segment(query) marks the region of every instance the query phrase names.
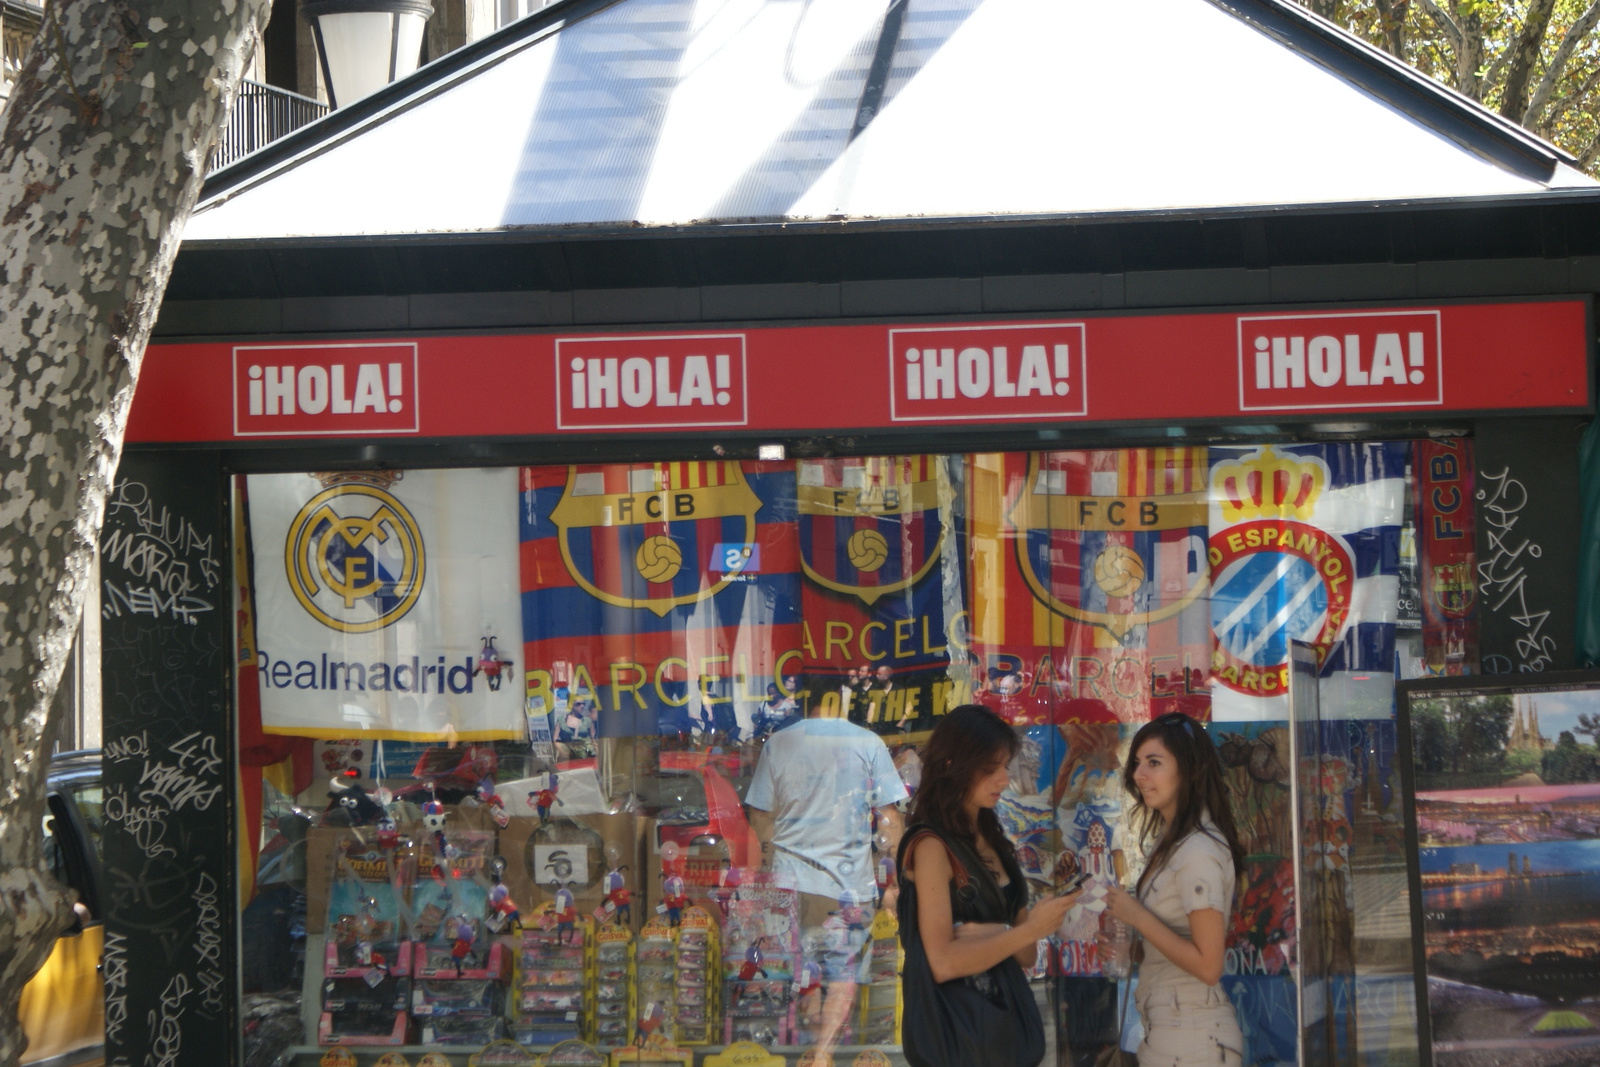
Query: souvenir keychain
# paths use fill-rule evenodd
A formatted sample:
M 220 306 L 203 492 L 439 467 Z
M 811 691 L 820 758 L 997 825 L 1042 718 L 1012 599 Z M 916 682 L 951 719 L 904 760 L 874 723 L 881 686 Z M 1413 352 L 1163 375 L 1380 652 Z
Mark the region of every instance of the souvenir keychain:
M 503 875 L 507 865 L 504 857 L 496 856 L 490 861 L 490 871 L 493 882 L 488 894 L 488 902 L 492 913 L 486 923 L 491 932 L 498 934 L 514 930 L 519 931 L 523 929 L 519 907 L 510 895 L 509 889 L 503 884 Z
M 528 795 L 529 803 L 535 807 L 536 813 L 541 822 L 548 821 L 552 807 L 558 802 L 559 783 L 556 774 L 552 772 L 549 777 L 549 783 L 545 788 L 535 791 L 530 791 Z
M 476 937 L 476 925 L 470 917 L 464 914 L 458 914 L 454 920 L 453 941 L 451 953 L 459 978 L 465 965 L 469 960 Z
M 604 896 L 600 913 L 604 915 L 605 919 L 614 918 L 625 924 L 631 924 L 631 893 L 621 872 L 627 869 L 627 865 L 619 865 L 608 872 L 603 879 Z
M 576 918 L 575 898 L 570 889 L 565 886 L 561 886 L 555 890 L 554 899 L 557 939 L 564 944 L 568 943 L 575 928 Z

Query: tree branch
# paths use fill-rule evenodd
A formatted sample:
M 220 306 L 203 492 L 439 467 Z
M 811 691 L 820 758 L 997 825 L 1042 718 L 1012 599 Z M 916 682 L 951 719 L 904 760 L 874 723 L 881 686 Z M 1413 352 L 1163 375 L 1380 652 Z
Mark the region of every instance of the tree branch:
M 1530 0 L 1523 24 L 1514 42 L 1508 51 L 1511 57 L 1501 102 L 1501 114 L 1515 122 L 1522 122 L 1527 106 L 1528 85 L 1554 8 L 1555 0 Z
M 1449 40 L 1452 48 L 1459 52 L 1461 50 L 1463 37 L 1461 28 L 1450 14 L 1442 9 L 1434 0 L 1418 0 L 1421 7 L 1440 28 Z
M 1579 19 L 1569 27 L 1534 92 L 1520 120 L 1523 125 L 1531 129 L 1539 125 L 1557 83 L 1581 40 L 1600 23 L 1600 0 L 1595 0 Z

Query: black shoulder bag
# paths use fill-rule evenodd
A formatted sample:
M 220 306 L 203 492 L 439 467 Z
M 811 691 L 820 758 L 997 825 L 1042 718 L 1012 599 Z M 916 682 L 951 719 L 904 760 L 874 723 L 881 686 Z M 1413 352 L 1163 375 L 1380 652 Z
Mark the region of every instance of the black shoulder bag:
M 932 975 L 918 924 L 918 882 L 902 879 L 897 911 L 905 956 L 902 977 L 904 1008 L 902 1036 L 904 1054 L 911 1067 L 1037 1067 L 1045 1051 L 1043 1023 L 1026 976 L 1015 959 L 1006 958 L 983 973 L 940 983 Z M 917 841 L 929 834 L 939 839 L 949 851 L 953 875 L 949 888 L 954 922 L 1010 923 L 1014 916 L 1007 911 L 1004 893 L 972 850 L 926 826 L 914 826 L 907 832 L 899 850 L 899 870 L 906 870 L 907 857 Z

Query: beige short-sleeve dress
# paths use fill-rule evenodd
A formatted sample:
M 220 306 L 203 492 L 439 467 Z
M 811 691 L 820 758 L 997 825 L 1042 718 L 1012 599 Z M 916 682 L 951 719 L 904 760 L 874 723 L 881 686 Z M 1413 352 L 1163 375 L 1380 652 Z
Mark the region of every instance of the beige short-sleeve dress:
M 1175 965 L 1146 941 L 1134 1001 L 1144 1023 L 1145 1037 L 1137 1052 L 1140 1067 L 1239 1067 L 1243 1061 L 1243 1039 L 1234 1006 L 1220 985 L 1207 985 Z M 1210 908 L 1230 919 L 1236 878 L 1233 857 L 1217 831 L 1209 823 L 1180 842 L 1161 867 L 1145 883 L 1140 902 L 1182 937 L 1190 937 L 1189 912 Z

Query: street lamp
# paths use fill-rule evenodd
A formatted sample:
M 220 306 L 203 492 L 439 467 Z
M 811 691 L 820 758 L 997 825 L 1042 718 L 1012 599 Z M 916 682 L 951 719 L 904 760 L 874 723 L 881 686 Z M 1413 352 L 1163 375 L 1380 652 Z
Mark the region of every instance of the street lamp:
M 425 22 L 434 12 L 427 0 L 305 0 L 300 11 L 314 34 L 331 107 L 336 107 L 353 102 L 414 71 L 418 65 Z

